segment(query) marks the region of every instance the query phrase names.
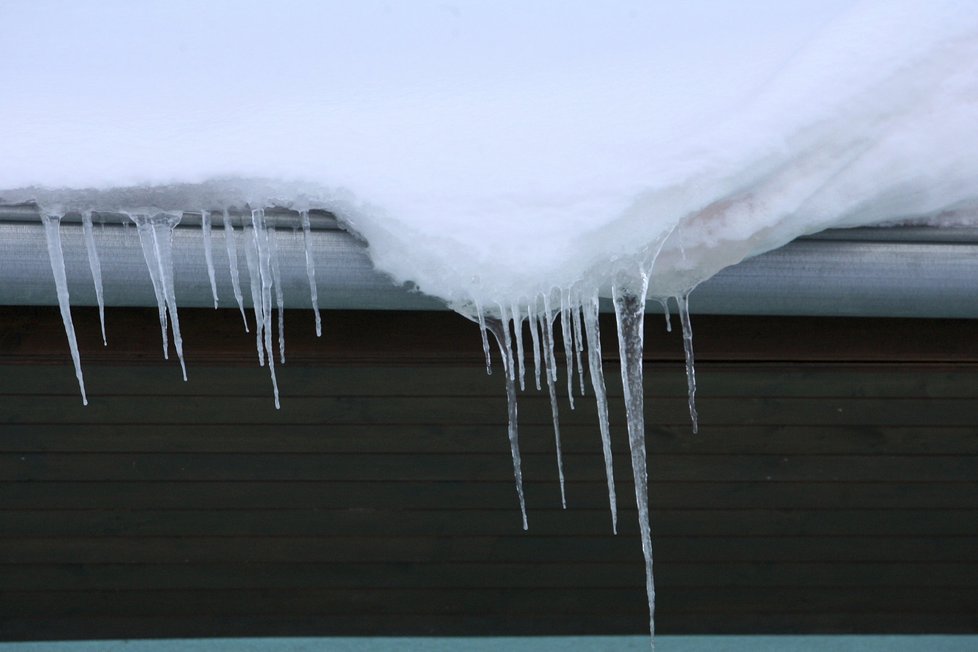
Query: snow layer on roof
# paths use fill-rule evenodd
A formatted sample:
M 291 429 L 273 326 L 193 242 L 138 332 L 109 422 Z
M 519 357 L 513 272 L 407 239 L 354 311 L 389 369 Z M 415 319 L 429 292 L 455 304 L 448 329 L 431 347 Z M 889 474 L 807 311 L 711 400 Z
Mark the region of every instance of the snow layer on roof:
M 978 5 L 967 0 L 875 1 L 826 0 L 662 3 L 636 2 L 258 2 L 60 2 L 49 0 L 0 4 L 0 20 L 7 28 L 0 44 L 0 81 L 9 99 L 0 109 L 4 154 L 0 159 L 0 187 L 95 188 L 104 192 L 64 194 L 51 207 L 120 209 L 121 187 L 163 185 L 159 208 L 193 210 L 219 203 L 293 203 L 333 209 L 369 241 L 371 257 L 380 269 L 456 304 L 506 302 L 559 287 L 606 284 L 625 267 L 654 264 L 651 293 L 677 296 L 728 264 L 824 228 L 914 218 L 971 221 L 978 192 Z M 223 181 L 226 193 L 180 185 L 236 175 L 274 181 Z

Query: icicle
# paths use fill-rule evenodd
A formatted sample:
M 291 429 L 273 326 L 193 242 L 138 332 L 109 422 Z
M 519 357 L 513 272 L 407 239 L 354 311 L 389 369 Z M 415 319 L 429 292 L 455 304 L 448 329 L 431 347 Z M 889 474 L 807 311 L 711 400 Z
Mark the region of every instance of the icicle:
M 672 332 L 671 321 L 671 315 L 668 303 L 668 298 L 658 299 L 658 300 L 664 310 L 664 314 L 667 334 Z
M 104 305 L 103 288 L 100 261 L 95 244 L 93 226 L 91 212 L 85 211 L 82 215 L 83 232 L 87 250 L 91 272 L 92 273 L 98 308 L 103 345 L 107 347 L 107 342 L 104 313 Z
M 243 301 L 243 297 L 240 285 L 236 243 L 234 229 L 228 212 L 225 208 L 223 212 L 223 222 L 227 254 L 229 262 L 229 271 L 234 295 L 244 324 L 245 332 L 249 332 Z
M 263 209 L 253 209 L 251 213 L 252 217 L 252 226 L 258 257 L 258 267 L 261 285 L 261 312 L 263 319 L 262 328 L 266 357 L 273 386 L 274 400 L 276 409 L 280 409 L 279 394 L 275 370 L 274 355 L 271 332 L 272 294 L 272 277 L 270 260 L 271 256 Z
M 617 320 L 620 357 L 636 500 L 643 552 L 646 566 L 646 583 L 650 622 L 650 632 L 654 650 L 654 624 L 655 594 L 652 564 L 653 560 L 648 498 L 647 464 L 644 423 L 643 356 L 643 338 L 644 316 L 648 285 L 648 275 L 641 271 L 639 279 L 631 279 L 624 285 L 615 284 L 612 289 Z
M 508 332 L 509 327 L 506 321 L 493 318 L 487 321 L 487 326 L 494 336 L 500 349 L 506 383 L 508 410 L 508 435 L 510 442 L 513 462 L 515 483 L 522 517 L 523 529 L 528 530 L 528 524 L 523 485 L 520 450 L 518 437 L 517 414 L 517 399 L 514 373 L 511 371 L 514 365 L 513 355 Z
M 561 330 L 565 356 L 565 365 L 567 380 L 568 399 L 571 410 L 575 409 L 573 394 L 574 360 L 574 346 L 572 342 L 571 330 L 572 330 L 570 314 L 569 299 L 565 292 L 560 292 L 560 301 Z
M 60 310 L 81 394 L 83 405 L 88 404 L 77 342 L 70 311 L 70 301 L 60 234 L 60 216 L 41 214 L 41 219 L 44 225 L 50 262 L 56 287 Z
M 151 217 L 143 215 L 129 215 L 136 225 L 141 245 L 157 298 L 164 343 L 164 358 L 168 359 L 167 351 L 166 326 L 168 316 L 173 336 L 173 343 L 178 356 L 184 382 L 187 378 L 175 294 L 172 252 L 172 233 L 182 216 L 159 213 Z
M 557 465 L 562 507 L 566 510 L 566 500 L 561 441 L 559 423 L 559 412 L 555 384 L 555 374 L 550 373 L 555 363 L 555 359 L 552 353 L 553 349 L 553 332 L 545 324 L 541 323 L 544 346 L 549 348 L 551 355 L 545 357 L 545 372 L 551 405 L 554 430 Z M 542 322 L 547 318 L 542 315 L 538 318 Z
M 158 309 L 158 313 L 161 331 L 163 353 L 164 359 L 168 361 L 168 349 L 169 343 L 167 329 L 168 320 L 165 297 L 163 293 L 157 250 L 155 244 L 155 239 L 151 232 L 146 215 L 129 215 L 129 217 L 137 227 L 137 234 L 153 287 Z
M 486 317 L 484 312 L 479 304 L 478 300 L 473 299 L 476 309 L 482 342 L 486 363 L 486 369 L 487 375 L 492 375 L 491 359 L 487 333 Z
M 585 396 L 585 373 L 582 358 L 584 343 L 581 319 L 581 301 L 577 300 L 572 307 L 573 331 L 574 342 L 579 380 L 580 396 Z
M 603 373 L 603 367 L 599 325 L 599 299 L 596 292 L 588 302 L 582 305 L 584 321 L 588 344 L 588 355 L 591 381 L 595 394 L 606 474 L 613 529 L 613 533 L 617 534 L 617 503 L 614 479 L 614 473 L 606 388 Z
M 698 433 L 698 416 L 695 403 L 696 384 L 694 364 L 694 354 L 692 340 L 692 330 L 689 312 L 689 295 L 685 294 L 675 297 L 678 306 L 682 328 L 688 387 L 688 402 L 693 434 Z
M 553 332 L 554 314 L 551 307 L 549 294 L 543 294 L 544 313 L 542 317 L 543 320 L 541 324 L 545 332 L 550 334 L 544 337 L 544 344 L 546 347 L 543 353 L 548 356 L 549 366 L 549 374 L 556 383 L 557 377 Z
M 311 226 L 308 211 L 300 212 L 303 234 L 307 277 L 309 281 L 311 302 L 315 318 L 315 330 L 317 338 L 322 336 L 322 329 L 321 316 L 318 303 L 318 290 L 316 280 L 316 273 L 311 240 Z M 488 343 L 486 347 L 488 350 Z
M 538 317 L 533 304 L 528 303 L 527 306 L 528 319 L 533 347 L 534 369 L 535 384 L 537 391 L 541 391 L 541 354 L 540 341 L 538 333 Z
M 502 331 L 504 339 L 505 351 L 510 357 L 512 352 L 512 341 L 510 331 L 510 317 L 505 307 L 501 304 L 497 304 L 500 310 L 500 317 L 503 328 Z M 515 382 L 516 376 L 515 365 L 510 358 L 508 362 L 504 360 L 504 370 L 509 378 Z
M 268 228 L 266 231 L 269 248 L 270 264 L 275 292 L 277 309 L 278 338 L 280 358 L 280 363 L 285 364 L 285 340 L 284 317 L 284 292 L 282 284 L 279 262 L 278 248 L 274 229 Z
M 246 235 L 245 251 L 246 255 L 246 262 L 249 272 L 249 277 L 256 327 L 256 345 L 260 367 L 264 365 L 264 341 L 263 337 L 264 317 L 262 308 L 261 287 L 261 279 L 259 269 L 257 243 L 254 228 L 244 227 Z
M 218 309 L 218 297 L 215 276 L 215 272 L 213 260 L 212 241 L 211 237 L 212 233 L 211 217 L 208 211 L 201 209 L 201 224 L 203 239 L 205 258 L 208 275 L 213 297 L 214 309 Z
M 517 348 L 517 352 L 520 390 L 525 392 L 525 357 L 523 337 L 523 317 L 518 304 L 514 302 L 512 305 L 512 317 Z

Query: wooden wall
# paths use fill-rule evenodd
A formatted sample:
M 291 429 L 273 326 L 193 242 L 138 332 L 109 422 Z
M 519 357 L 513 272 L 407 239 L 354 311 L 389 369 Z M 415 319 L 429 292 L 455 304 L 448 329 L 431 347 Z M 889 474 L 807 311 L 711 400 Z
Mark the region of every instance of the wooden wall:
M 622 532 L 612 537 L 594 404 L 590 391 L 573 412 L 561 404 L 569 510 L 561 511 L 547 395 L 531 389 L 520 397 L 519 409 L 530 531 L 522 532 L 506 435 L 506 405 L 501 373 L 485 376 L 477 327 L 449 313 L 324 313 L 325 337 L 316 340 L 309 312 L 287 313 L 287 365 L 278 368 L 283 409 L 274 410 L 267 371 L 256 366 L 253 335 L 244 334 L 236 311 L 181 310 L 190 381 L 183 384 L 175 361 L 162 362 L 156 310 L 108 310 L 109 348 L 102 348 L 94 310 L 74 310 L 91 405 L 82 408 L 56 308 L 4 308 L 0 310 L 0 640 L 234 635 L 457 634 L 475 635 L 643 633 L 648 622 L 612 322 L 603 324 Z M 694 318 L 701 424 L 699 435 L 689 431 L 681 341 L 649 315 L 646 392 L 660 633 L 978 632 L 978 323 L 956 321 Z

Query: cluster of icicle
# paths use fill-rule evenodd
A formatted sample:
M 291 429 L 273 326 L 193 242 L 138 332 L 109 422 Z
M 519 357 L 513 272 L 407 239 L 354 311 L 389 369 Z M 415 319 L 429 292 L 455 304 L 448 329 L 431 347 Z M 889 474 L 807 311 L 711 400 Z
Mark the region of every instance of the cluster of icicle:
M 241 223 L 254 312 L 256 343 L 259 365 L 268 364 L 276 409 L 280 408 L 279 392 L 275 372 L 275 354 L 272 335 L 272 291 L 276 300 L 279 361 L 285 364 L 284 299 L 274 225 L 268 223 L 264 209 L 251 209 L 250 218 L 242 217 Z M 127 213 L 128 218 L 135 224 L 158 306 L 164 360 L 169 358 L 168 325 L 180 364 L 183 380 L 187 379 L 175 292 L 172 250 L 173 229 L 179 224 L 183 213 L 156 212 L 151 214 Z M 60 308 L 84 405 L 88 403 L 75 332 L 70 311 L 70 302 L 60 232 L 62 216 L 42 211 L 41 215 Z M 229 263 L 229 272 L 234 295 L 244 324 L 245 332 L 249 332 L 238 268 L 238 234 L 228 210 L 223 210 L 222 224 Z M 101 267 L 94 236 L 92 212 L 82 212 L 83 232 L 97 298 L 103 344 L 107 345 Z M 317 337 L 322 335 L 308 212 L 300 213 L 304 238 L 306 266 Z M 201 210 L 204 253 L 215 310 L 218 306 L 216 275 L 213 262 L 212 217 L 209 211 Z
M 525 331 L 528 326 L 532 343 L 533 379 L 538 392 L 545 381 L 551 404 L 562 507 L 567 508 L 567 502 L 560 435 L 555 325 L 559 317 L 566 369 L 567 399 L 574 410 L 575 375 L 580 396 L 585 396 L 585 350 L 592 390 L 596 401 L 613 530 L 617 535 L 617 508 L 608 409 L 599 330 L 599 296 L 597 291 L 556 290 L 528 299 L 484 308 L 474 301 L 474 310 L 458 310 L 480 324 L 487 373 L 492 373 L 488 333 L 492 333 L 501 353 L 508 405 L 508 430 L 516 487 L 524 530 L 528 528 L 518 435 L 517 385 L 525 392 L 527 375 Z M 634 275 L 620 275 L 612 287 L 635 494 L 646 573 L 646 585 L 653 647 L 655 598 L 644 421 L 643 358 L 643 330 L 649 283 L 648 273 L 641 267 Z M 273 309 L 277 309 L 278 351 L 279 363 L 285 363 L 284 300 L 274 228 L 262 209 L 252 209 L 249 217 L 241 217 L 241 235 L 234 227 L 232 217 L 225 209 L 222 221 L 232 286 L 245 331 L 249 332 L 238 268 L 238 238 L 243 236 L 254 313 L 256 345 L 260 365 L 268 364 L 276 408 L 280 408 L 273 341 Z M 168 358 L 168 325 L 185 382 L 187 377 L 174 288 L 172 236 L 183 214 L 161 212 L 153 214 L 127 214 L 135 225 L 158 305 L 164 358 Z M 60 232 L 61 216 L 42 213 L 51 264 L 64 323 L 83 401 L 88 405 L 71 314 Z M 697 429 L 692 339 L 687 294 L 675 297 L 682 325 L 693 432 Z M 106 342 L 100 262 L 93 234 L 92 215 L 88 212 L 82 214 L 83 231 L 98 302 L 103 341 Z M 300 213 L 305 243 L 306 264 L 317 336 L 322 334 L 308 212 Z M 213 260 L 212 215 L 201 210 L 202 240 L 215 309 L 218 298 Z M 660 300 L 665 310 L 667 329 L 671 330 L 667 300 Z
M 590 382 L 596 403 L 605 468 L 613 533 L 617 534 L 617 509 L 607 396 L 603 371 L 599 324 L 599 296 L 597 290 L 585 292 L 556 289 L 552 292 L 506 304 L 500 303 L 484 307 L 473 301 L 471 309 L 459 311 L 480 325 L 487 373 L 492 373 L 488 332 L 492 334 L 499 348 L 505 380 L 508 408 L 508 430 L 516 488 L 524 530 L 528 529 L 519 444 L 517 390 L 525 391 L 527 373 L 525 331 L 527 326 L 532 344 L 533 378 L 537 392 L 542 390 L 541 377 L 546 384 L 551 404 L 557 465 L 562 507 L 567 508 L 557 393 L 557 370 L 555 324 L 559 318 L 566 370 L 567 396 L 570 408 L 574 410 L 575 372 L 580 396 L 585 396 L 585 365 L 583 358 L 586 350 Z M 645 567 L 650 629 L 654 648 L 655 588 L 653 578 L 651 529 L 648 501 L 648 482 L 644 419 L 643 383 L 644 319 L 649 286 L 648 274 L 640 269 L 634 276 L 621 276 L 611 289 L 617 322 L 619 350 L 635 495 Z M 675 297 L 681 320 L 686 360 L 690 414 L 694 433 L 698 429 L 695 404 L 695 378 L 688 294 Z M 667 299 L 663 299 L 667 329 L 671 331 Z

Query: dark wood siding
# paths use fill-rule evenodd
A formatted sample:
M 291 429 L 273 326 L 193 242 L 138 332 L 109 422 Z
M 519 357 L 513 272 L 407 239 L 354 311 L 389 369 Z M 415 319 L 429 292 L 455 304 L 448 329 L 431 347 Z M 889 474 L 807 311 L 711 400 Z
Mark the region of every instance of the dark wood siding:
M 522 532 L 505 429 L 505 396 L 500 373 L 486 377 L 474 325 L 448 313 L 326 313 L 324 338 L 311 337 L 312 315 L 288 312 L 287 365 L 278 368 L 283 410 L 274 410 L 267 371 L 256 366 L 253 335 L 243 334 L 237 312 L 181 311 L 190 381 L 183 384 L 176 364 L 162 362 L 155 310 L 108 310 L 109 348 L 102 348 L 93 310 L 74 310 L 91 405 L 82 408 L 56 309 L 0 309 L 0 631 L 2 639 L 239 635 L 643 633 L 647 610 L 611 322 L 604 323 L 621 533 L 612 537 L 593 398 L 588 394 L 573 412 L 561 404 L 569 510 L 560 509 L 548 399 L 530 390 L 519 401 L 530 531 Z M 694 318 L 701 432 L 689 432 L 681 341 L 651 315 L 648 324 L 647 408 L 659 631 L 667 633 L 978 632 L 978 324 L 966 321 Z

